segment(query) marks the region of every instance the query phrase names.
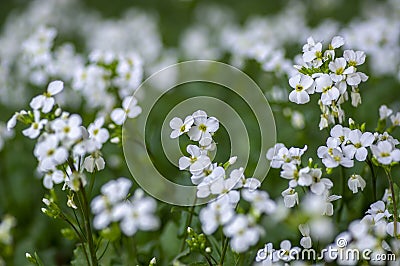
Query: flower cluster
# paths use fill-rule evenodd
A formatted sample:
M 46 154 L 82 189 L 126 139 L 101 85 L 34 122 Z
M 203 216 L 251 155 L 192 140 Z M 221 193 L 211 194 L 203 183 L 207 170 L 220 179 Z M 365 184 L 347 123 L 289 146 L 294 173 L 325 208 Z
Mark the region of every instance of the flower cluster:
M 14 128 L 18 120 L 30 126 L 21 132 L 30 139 L 38 139 L 34 150 L 34 154 L 38 160 L 38 171 L 43 177 L 43 185 L 50 190 L 56 184 L 63 183 L 71 189 L 76 191 L 85 186 L 87 182 L 83 170 L 90 172 L 102 170 L 105 166 L 105 162 L 101 155 L 100 151 L 103 145 L 109 138 L 109 133 L 107 129 L 103 128 L 104 122 L 104 118 L 100 117 L 86 128 L 82 126 L 82 119 L 79 115 L 66 112 L 56 105 L 55 100 L 53 96 L 61 92 L 64 85 L 62 81 L 54 81 L 49 84 L 46 92 L 33 98 L 30 103 L 32 110 L 28 111 L 21 111 L 14 114 L 12 118 L 8 121 L 7 128 Z
M 326 146 L 320 146 L 317 151 L 318 157 L 322 159 L 323 164 L 328 168 L 334 168 L 340 165 L 344 167 L 350 168 L 354 166 L 354 159 L 361 162 L 365 161 L 368 156 L 368 152 L 367 148 L 370 148 L 374 157 L 380 164 L 389 165 L 393 162 L 400 162 L 400 150 L 395 147 L 399 142 L 386 132 L 382 134 L 367 132 L 363 132 L 359 129 L 352 129 L 339 125 L 335 125 L 330 132 L 330 136 L 326 142 Z
M 322 169 L 317 167 L 312 163 L 312 159 L 309 159 L 309 165 L 305 167 L 302 166 L 301 157 L 307 149 L 307 145 L 303 149 L 295 147 L 287 148 L 281 143 L 279 143 L 269 149 L 266 155 L 267 159 L 271 161 L 271 167 L 281 169 L 280 176 L 285 179 L 289 180 L 289 187 L 281 193 L 284 198 L 284 203 L 287 208 L 291 208 L 300 203 L 298 193 L 295 187 L 308 187 L 310 192 L 316 195 L 325 197 L 327 208 L 322 213 L 328 215 L 333 215 L 333 209 L 331 201 L 339 199 L 341 197 L 334 195 L 330 195 L 330 190 L 333 186 L 333 182 L 328 178 L 322 178 Z
M 91 209 L 95 216 L 93 222 L 95 228 L 99 230 L 107 228 L 112 223 L 120 222 L 120 226 L 121 230 L 125 235 L 130 236 L 134 235 L 139 230 L 149 231 L 157 229 L 159 225 L 159 220 L 154 214 L 156 207 L 156 201 L 152 198 L 145 196 L 143 191 L 139 189 L 136 190 L 133 196 L 129 199 L 127 199 L 132 182 L 126 178 L 122 177 L 115 180 L 112 180 L 102 186 L 101 191 L 102 194 L 94 198 L 91 203 Z
M 190 169 L 192 183 L 197 186 L 197 198 L 205 198 L 212 196 L 217 198 L 208 203 L 206 207 L 202 208 L 199 214 L 203 232 L 208 235 L 213 234 L 221 225 L 223 228 L 223 232 L 225 236 L 231 239 L 230 243 L 233 250 L 240 253 L 248 250 L 250 246 L 256 244 L 263 230 L 257 223 L 261 215 L 266 214 L 272 214 L 276 208 L 276 203 L 270 199 L 268 193 L 258 189 L 261 184 L 259 180 L 255 178 L 246 178 L 242 167 L 228 171 L 228 170 L 236 161 L 237 157 L 232 157 L 224 164 L 213 163 L 209 156 L 209 152 L 215 150 L 216 144 L 212 137 L 219 127 L 219 121 L 214 117 L 208 117 L 205 111 L 199 110 L 188 116 L 183 120 L 176 117 L 169 122 L 172 129 L 171 138 L 175 138 L 184 134 L 187 134 L 191 140 L 198 142 L 198 146 L 191 144 L 187 146 L 187 150 L 189 157 L 184 156 L 179 159 L 179 167 L 181 170 Z M 237 213 L 236 210 L 240 202 L 241 198 L 250 203 L 250 209 L 247 214 Z
M 294 89 L 289 95 L 289 100 L 298 104 L 304 104 L 310 101 L 309 95 L 316 92 L 321 94 L 319 104 L 322 112 L 320 124 L 320 129 L 327 127 L 330 124 L 335 124 L 335 118 L 341 123 L 345 116 L 344 112 L 341 107 L 341 104 L 348 100 L 349 95 L 348 88 L 351 88 L 350 93 L 352 105 L 356 107 L 361 103 L 361 99 L 358 88 L 361 82 L 365 82 L 368 78 L 364 73 L 358 71 L 357 67 L 361 65 L 365 62 L 365 53 L 361 51 L 345 50 L 342 57 L 337 57 L 335 50 L 344 45 L 344 39 L 339 36 L 335 36 L 332 40 L 327 49 L 323 51 L 322 42 L 315 42 L 313 38 L 309 37 L 306 44 L 303 47 L 303 54 L 299 65 L 294 66 L 298 69 L 300 74 L 292 76 L 289 80 L 290 86 Z
M 370 250 L 369 258 L 371 262 L 374 262 L 374 265 L 384 265 L 386 262 L 378 259 L 384 254 L 391 254 L 396 256 L 399 255 L 396 247 L 400 244 L 398 238 L 392 238 L 389 244 L 386 240 L 388 235 L 392 237 L 395 235 L 393 218 L 388 209 L 388 205 L 392 205 L 387 201 L 391 196 L 386 193 L 383 199 L 375 202 L 371 204 L 365 215 L 362 219 L 353 221 L 349 225 L 347 231 L 342 232 L 336 236 L 335 242 L 329 245 L 328 248 L 334 248 L 345 252 L 352 249 L 362 251 Z M 353 256 L 348 258 L 334 254 L 329 255 L 325 254 L 325 260 L 328 262 L 336 261 L 337 264 L 342 265 L 356 265 L 360 259 L 366 259 Z M 397 234 L 400 234 L 400 223 L 397 222 Z M 344 245 L 343 246 L 339 240 L 344 241 Z

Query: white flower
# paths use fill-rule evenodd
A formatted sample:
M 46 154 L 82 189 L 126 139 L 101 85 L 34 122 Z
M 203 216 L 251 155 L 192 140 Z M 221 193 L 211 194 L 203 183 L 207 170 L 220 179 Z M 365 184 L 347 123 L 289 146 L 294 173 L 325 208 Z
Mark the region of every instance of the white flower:
M 363 64 L 365 61 L 366 56 L 364 52 L 362 51 L 345 50 L 343 53 L 343 55 L 344 59 L 348 62 L 349 66 L 357 66 Z
M 351 130 L 348 128 L 341 125 L 336 125 L 331 129 L 330 134 L 333 138 L 337 139 L 339 143 L 342 143 L 347 141 L 348 140 L 348 136 Z
M 343 149 L 345 153 L 349 158 L 353 158 L 355 155 L 355 158 L 359 161 L 365 161 L 368 154 L 368 152 L 366 148 L 367 147 L 371 146 L 375 139 L 375 138 L 372 133 L 368 132 L 363 133 L 358 129 L 356 129 L 351 131 L 348 135 L 348 140 L 352 143 L 350 144 L 345 146 Z
M 126 202 L 125 205 L 118 205 L 117 208 L 121 208 L 121 210 L 115 210 L 115 214 L 118 218 L 120 212 L 123 216 L 120 226 L 121 230 L 125 235 L 130 236 L 134 235 L 138 230 L 151 231 L 157 229 L 159 226 L 160 221 L 154 214 L 157 206 L 156 202 L 153 198 L 147 197 L 142 197 L 138 198 L 135 194 L 133 202 Z M 143 194 L 139 188 L 135 193 L 136 194 L 138 193 Z
M 258 213 L 256 214 L 260 214 L 264 213 L 267 214 L 271 214 L 275 212 L 277 206 L 275 202 L 269 198 L 269 194 L 265 191 L 259 190 L 254 190 L 244 189 L 240 192 L 245 200 L 251 203 L 252 209 Z
M 308 44 L 307 45 L 309 46 L 303 46 L 303 61 L 307 63 L 312 63 L 313 66 L 318 67 L 322 65 L 322 55 L 323 57 L 322 50 L 322 44 L 321 42 L 315 43 L 313 39 L 311 37 L 307 39 Z
M 344 38 L 340 36 L 334 36 L 332 39 L 331 44 L 330 42 L 329 49 L 331 50 L 339 48 L 344 45 L 345 41 L 344 43 Z
M 47 172 L 44 177 L 43 180 L 43 185 L 48 189 L 52 189 L 54 184 L 59 184 L 65 181 L 65 174 L 60 170 L 52 170 L 48 172 Z
M 352 89 L 351 94 L 351 102 L 352 106 L 356 107 L 361 104 L 362 100 L 361 102 L 361 96 L 359 92 L 354 90 L 355 89 Z
M 35 156 L 39 159 L 39 168 L 42 170 L 49 170 L 54 169 L 55 166 L 63 163 L 67 160 L 68 154 L 67 150 L 63 147 L 59 145 L 59 141 L 56 135 L 49 135 L 43 141 L 38 143 L 35 148 L 34 152 Z
M 233 197 L 232 201 L 236 202 L 240 200 L 239 192 L 232 190 L 235 186 L 238 181 L 237 179 L 231 178 L 224 179 L 222 178 L 218 178 L 210 184 L 210 188 L 211 194 L 217 195 L 226 194 L 227 194 L 229 198 Z
M 292 147 L 288 149 L 283 145 L 284 144 L 279 143 L 274 146 L 274 148 L 270 148 L 267 153 L 267 159 L 272 161 L 271 162 L 271 167 L 276 168 L 280 168 L 285 163 L 290 163 L 298 165 L 301 163 L 301 157 L 307 149 L 309 147 L 305 146 L 302 148 Z
M 71 190 L 75 191 L 79 191 L 81 187 L 85 187 L 87 183 L 86 177 L 82 172 L 74 171 L 70 171 L 72 170 L 68 168 L 67 171 L 71 172 L 68 176 L 65 183 Z
M 129 97 L 125 97 L 122 103 L 122 108 L 117 108 L 112 111 L 110 116 L 112 121 L 116 124 L 118 125 L 122 125 L 128 117 L 129 118 L 134 118 L 138 116 L 142 111 L 141 107 L 137 106 L 137 99 L 131 96 L 127 96 Z
M 334 168 L 340 165 L 344 166 L 345 167 L 350 168 L 354 166 L 354 161 L 344 155 L 340 148 L 331 148 L 324 146 L 320 146 L 317 151 L 318 157 L 322 159 L 323 164 L 328 168 Z
M 370 205 L 370 208 L 366 213 L 371 215 L 373 218 L 375 222 L 375 223 L 379 221 L 383 218 L 389 218 L 391 215 L 388 210 L 387 210 L 384 202 L 382 201 L 378 201 Z
M 395 148 L 394 148 L 393 144 L 386 140 L 385 141 L 381 141 L 376 145 L 371 145 L 371 149 L 374 156 L 375 156 L 379 163 L 386 165 L 388 165 L 392 163 L 393 162 L 399 162 L 400 160 L 400 150 Z
M 104 123 L 104 119 L 105 118 L 101 117 L 97 119 L 91 124 L 88 127 L 89 138 L 94 141 L 94 143 L 97 149 L 101 149 L 102 145 L 107 141 L 109 137 L 109 133 L 107 129 L 103 128 Z
M 23 110 L 19 112 L 17 112 L 8 120 L 7 125 L 7 130 L 11 130 L 12 129 L 16 126 L 17 120 L 20 115 L 25 115 L 28 113 L 24 110 Z
M 397 114 L 391 116 L 390 119 L 391 121 L 393 126 L 400 126 L 400 112 L 395 113 Z
M 39 95 L 35 97 L 31 100 L 30 105 L 34 110 L 38 110 L 41 109 L 43 113 L 47 113 L 50 112 L 54 105 L 55 101 L 53 97 L 51 97 L 59 93 L 63 90 L 63 82 L 61 81 L 52 81 L 48 86 L 47 91 L 43 95 Z
M 209 203 L 206 207 L 201 209 L 199 215 L 200 220 L 202 225 L 202 229 L 205 234 L 209 235 L 215 232 L 219 225 L 223 225 L 229 222 L 235 215 L 234 206 L 230 203 L 229 198 L 224 196 L 216 199 L 216 200 Z
M 346 68 L 347 64 L 345 59 L 343 58 L 336 58 L 335 60 L 329 63 L 329 69 L 332 73 L 330 75 L 332 81 L 336 82 L 340 82 L 344 80 L 345 80 L 347 74 L 350 74 L 354 72 L 354 68 L 350 67 L 351 68 Z M 344 90 L 341 90 L 341 93 L 344 93 Z M 343 88 L 341 87 L 340 87 L 341 89 Z
M 273 168 L 280 168 L 284 162 L 283 158 L 278 157 L 278 156 L 280 149 L 285 148 L 284 144 L 280 143 L 277 143 L 271 148 L 267 151 L 266 158 L 270 161 L 272 169 Z
M 389 108 L 385 105 L 381 105 L 383 106 L 380 106 L 379 111 L 380 120 L 383 120 L 389 117 L 393 112 L 393 110 Z
M 295 205 L 299 203 L 298 194 L 293 188 L 289 187 L 289 188 L 285 190 L 281 193 L 284 198 L 284 201 L 285 207 L 290 208 L 294 207 Z
M 380 134 L 376 133 L 374 134 L 375 138 L 379 140 L 380 141 L 388 141 L 394 146 L 398 145 L 399 143 L 400 145 L 400 142 L 396 139 L 394 138 L 386 132 L 382 133 L 384 134 Z
M 40 113 L 38 110 L 34 110 L 34 120 L 29 128 L 26 129 L 22 131 L 23 134 L 28 137 L 32 139 L 37 138 L 39 135 L 42 129 L 47 123 L 48 122 L 47 119 L 40 119 Z
M 325 114 L 321 114 L 320 119 L 319 125 L 319 129 L 321 130 L 325 128 L 327 128 L 329 123 L 328 122 L 327 116 Z
M 95 216 L 93 222 L 94 228 L 99 229 L 103 229 L 108 226 L 109 222 L 116 221 L 118 217 L 115 214 L 113 208 L 119 204 L 125 204 L 121 202 L 127 197 L 127 196 L 132 183 L 129 179 L 122 177 L 108 182 L 102 186 L 101 191 L 102 195 L 97 196 L 93 199 L 91 203 L 91 207 L 92 211 Z
M 395 236 L 394 231 L 394 222 L 389 222 L 387 225 L 386 231 L 389 235 L 393 237 Z M 397 226 L 396 229 L 397 227 L 396 237 L 400 235 L 400 222 L 397 222 Z
M 282 261 L 288 262 L 296 259 L 296 255 L 302 250 L 298 247 L 292 247 L 291 243 L 289 240 L 285 240 L 281 242 L 280 246 L 279 255 L 279 259 L 284 260 Z
M 333 187 L 333 184 L 331 180 L 327 178 L 321 178 L 322 174 L 322 172 L 320 168 L 315 168 L 317 169 L 312 169 L 310 170 L 310 174 L 312 179 L 312 183 L 310 187 L 311 191 L 312 192 L 317 195 L 321 195 L 325 193 L 328 190 Z
M 187 149 L 187 151 L 190 155 L 190 157 L 186 157 L 184 156 L 179 159 L 179 170 L 183 170 L 189 167 L 191 174 L 197 176 L 201 174 L 205 168 L 209 166 L 211 164 L 211 160 L 210 159 L 207 155 L 203 154 L 202 150 L 197 146 L 195 145 L 188 145 L 186 149 Z
M 301 234 L 303 236 L 300 241 L 300 245 L 305 248 L 308 249 L 310 249 L 312 246 L 312 240 L 310 236 L 310 227 L 306 224 L 300 224 L 298 227 Z
M 189 136 L 191 140 L 198 141 L 199 141 L 200 145 L 202 146 L 206 146 L 210 144 L 212 140 L 212 136 L 211 134 L 217 131 L 219 127 L 219 121 L 215 117 L 211 117 L 207 118 L 207 113 L 201 110 L 197 110 L 199 111 L 194 112 L 192 116 L 194 119 L 194 124 L 188 132 L 188 136 Z
M 194 122 L 194 118 L 191 116 L 187 116 L 183 122 L 181 118 L 175 117 L 171 120 L 169 124 L 170 126 L 173 130 L 170 135 L 171 138 L 176 138 L 181 135 L 189 131 Z
M 304 104 L 310 101 L 309 93 L 310 94 L 314 93 L 314 81 L 311 77 L 304 75 L 299 75 L 301 74 L 293 76 L 289 79 L 289 83 L 292 88 L 294 88 L 294 89 L 289 95 L 289 100 L 292 102 L 299 104 Z
M 321 102 L 325 105 L 331 105 L 332 101 L 336 101 L 339 97 L 340 93 L 338 89 L 334 86 L 332 86 L 332 81 L 329 75 L 327 74 L 323 74 L 315 80 L 316 84 L 316 92 L 318 92 L 322 93 L 321 96 Z
M 348 186 L 350 190 L 352 190 L 353 193 L 358 193 L 358 189 L 359 187 L 362 191 L 365 188 L 366 184 L 365 180 L 359 175 L 354 174 L 352 175 L 351 175 L 348 181 Z
M 259 238 L 260 233 L 258 229 L 251 226 L 250 222 L 248 217 L 242 214 L 238 214 L 238 215 L 234 217 L 233 221 L 226 225 L 223 230 L 225 235 L 231 238 L 230 244 L 232 248 L 235 252 L 240 253 L 248 250 L 250 246 L 256 244 Z
M 209 196 L 211 193 L 211 185 L 219 179 L 223 179 L 225 175 L 225 169 L 219 166 L 213 169 L 211 173 L 207 175 L 204 179 L 197 187 L 197 197 L 201 198 L 205 198 Z
M 81 133 L 82 133 L 80 126 L 81 126 L 82 120 L 80 116 L 76 114 L 74 114 L 67 118 L 59 118 L 53 121 L 51 125 L 53 129 L 56 133 L 60 140 L 67 139 L 72 140 L 76 140 L 81 137 Z
M 83 165 L 83 166 L 88 172 L 93 173 L 95 169 L 98 171 L 103 170 L 105 166 L 105 162 L 103 158 L 98 154 L 93 154 L 95 155 L 91 155 L 85 158 Z
M 342 198 L 341 196 L 335 195 L 329 195 L 328 191 L 327 193 L 326 191 L 324 195 L 325 201 L 325 207 L 323 211 L 322 215 L 332 216 L 334 212 L 333 207 L 333 206 L 332 202 Z

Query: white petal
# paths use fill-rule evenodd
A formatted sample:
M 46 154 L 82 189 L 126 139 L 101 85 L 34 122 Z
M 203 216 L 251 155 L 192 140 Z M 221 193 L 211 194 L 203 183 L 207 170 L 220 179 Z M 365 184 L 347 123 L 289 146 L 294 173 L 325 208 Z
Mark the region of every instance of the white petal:
M 178 137 L 183 133 L 179 131 L 181 130 L 176 129 L 178 130 L 173 130 L 170 135 L 170 138 L 174 139 Z
M 182 119 L 178 118 L 179 117 L 174 117 L 170 122 L 169 124 L 172 129 L 180 129 L 183 124 L 183 123 Z
M 358 149 L 357 150 L 355 154 L 355 158 L 359 161 L 365 161 L 368 154 L 367 149 L 363 147 L 362 147 Z
M 30 105 L 30 107 L 35 110 L 37 110 L 41 108 L 46 97 L 43 95 L 39 95 L 35 97 L 31 100 Z
M 53 107 L 55 102 L 54 98 L 50 97 L 45 97 L 45 98 L 43 102 L 42 111 L 43 113 L 47 113 L 50 112 Z
M 179 169 L 182 170 L 186 169 L 187 168 L 191 165 L 190 159 L 187 157 L 181 157 L 179 160 Z
M 55 81 L 51 82 L 48 86 L 47 90 L 50 95 L 55 95 L 62 91 L 63 89 L 63 82 L 61 81 Z
M 130 118 L 134 118 L 138 116 L 142 111 L 142 108 L 138 106 L 133 106 L 135 107 L 129 108 L 129 111 L 127 115 Z
M 208 118 L 206 124 L 208 133 L 209 132 L 214 132 L 218 130 L 219 126 L 219 122 L 215 117 L 212 117 Z
M 112 111 L 110 116 L 113 122 L 118 125 L 122 125 L 125 122 L 126 118 L 126 114 L 124 110 L 120 108 L 117 108 Z
M 289 83 L 291 87 L 295 89 L 298 84 L 300 83 L 301 75 L 296 75 L 294 76 L 289 79 Z

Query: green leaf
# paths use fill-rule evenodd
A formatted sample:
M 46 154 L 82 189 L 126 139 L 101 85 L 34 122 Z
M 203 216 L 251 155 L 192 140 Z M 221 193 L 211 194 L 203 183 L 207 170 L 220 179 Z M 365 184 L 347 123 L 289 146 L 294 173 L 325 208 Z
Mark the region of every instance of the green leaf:
M 80 244 L 74 249 L 73 254 L 73 258 L 71 262 L 71 265 L 73 266 L 77 266 L 88 265 L 88 262 L 86 258 L 85 253 L 84 253 L 82 244 Z
M 105 229 L 100 232 L 101 236 L 108 240 L 112 242 L 120 238 L 121 234 L 121 232 L 118 225 L 119 224 L 113 223 L 111 226 Z
M 182 241 L 177 238 L 178 228 L 176 224 L 171 221 L 169 221 L 164 228 L 162 233 L 160 237 L 160 246 L 163 252 L 163 256 L 167 259 L 171 259 L 174 258 L 175 254 L 178 254 L 180 248 L 181 242 Z

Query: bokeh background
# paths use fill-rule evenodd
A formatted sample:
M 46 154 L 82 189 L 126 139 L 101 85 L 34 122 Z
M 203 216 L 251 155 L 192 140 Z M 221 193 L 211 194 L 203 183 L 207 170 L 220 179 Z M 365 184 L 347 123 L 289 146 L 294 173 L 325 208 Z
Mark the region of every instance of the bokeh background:
M 18 131 L 24 127 L 18 127 L 13 137 L 5 132 L 4 124 L 15 111 L 26 108 L 32 96 L 42 92 L 45 86 L 31 81 L 18 70 L 22 43 L 41 25 L 54 27 L 58 33 L 54 48 L 66 42 L 74 45 L 76 53 L 86 56 L 94 49 L 109 50 L 117 52 L 135 51 L 142 57 L 146 77 L 167 65 L 190 59 L 214 59 L 237 66 L 255 80 L 268 98 L 275 116 L 278 140 L 288 146 L 309 147 L 307 154 L 316 158 L 315 152 L 318 146 L 323 145 L 328 134 L 327 130 L 319 131 L 318 126 L 320 115 L 316 96 L 308 105 L 300 106 L 287 102 L 287 96 L 290 89 L 287 82 L 295 56 L 301 53 L 302 46 L 311 35 L 327 44 L 334 35 L 343 35 L 348 41 L 346 48 L 366 50 L 368 60 L 361 70 L 369 75 L 370 79 L 360 88 L 363 104 L 356 109 L 347 104 L 344 108 L 347 115 L 359 123 L 366 123 L 367 129 L 374 130 L 379 116 L 378 109 L 381 104 L 385 104 L 396 110 L 400 109 L 399 65 L 400 61 L 400 1 L 346 1 L 342 0 L 302 1 L 237 1 L 229 0 L 213 1 L 169 0 L 115 1 L 99 0 L 74 1 L 66 0 L 32 1 L 0 1 L 0 63 L 13 66 L 0 73 L 0 139 L 4 144 L 0 152 L 0 217 L 9 213 L 16 218 L 17 224 L 13 231 L 13 246 L 6 259 L 8 265 L 26 265 L 25 252 L 38 251 L 47 265 L 67 265 L 71 259 L 74 243 L 61 237 L 60 230 L 63 226 L 55 223 L 40 212 L 42 196 L 46 193 L 35 171 L 36 161 L 32 153 L 34 143 L 23 137 Z M 168 259 L 173 254 L 177 245 L 176 232 L 182 218 L 167 205 L 160 205 L 159 210 L 163 225 L 159 232 L 138 234 L 138 242 L 142 243 L 143 255 L 142 261 L 148 261 L 152 254 Z M 122 159 L 120 147 L 109 145 L 106 149 L 105 156 L 110 166 L 97 177 L 95 192 L 107 179 L 121 176 L 131 176 Z M 352 199 L 351 204 L 347 204 L 345 220 L 351 220 L 361 215 L 372 201 L 370 187 Z M 278 171 L 271 170 L 263 185 L 273 198 L 279 197 L 286 184 L 280 180 Z M 75 104 L 76 96 L 71 96 L 72 102 L 64 99 L 71 112 L 79 112 L 87 122 L 95 117 L 95 112 L 86 110 L 84 104 Z M 274 238 L 274 234 L 291 236 L 291 229 L 269 230 L 266 238 Z M 154 138 L 154 155 L 162 151 Z M 162 115 L 153 119 L 154 127 L 163 119 Z M 220 158 L 227 158 L 226 150 L 221 149 Z M 386 183 L 382 177 L 378 184 L 381 189 Z M 226 93 L 221 90 L 219 97 L 227 100 Z M 170 106 L 176 101 L 177 97 L 170 97 Z M 262 47 L 269 52 L 267 56 L 262 55 Z M 345 225 L 339 222 L 337 227 L 343 229 Z M 74 64 L 70 64 L 71 72 L 75 71 Z M 362 166 L 357 166 L 356 171 L 363 171 Z M 254 123 L 249 116 L 248 123 Z M 180 175 L 176 170 L 173 175 Z M 225 143 L 222 136 L 220 142 Z M 268 220 L 265 224 L 268 230 Z

